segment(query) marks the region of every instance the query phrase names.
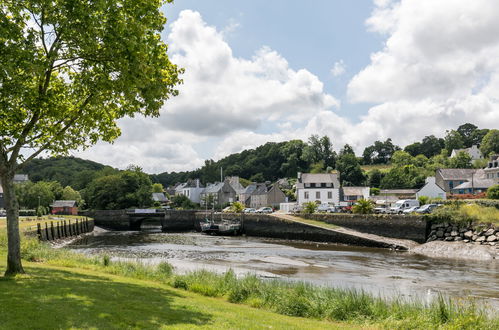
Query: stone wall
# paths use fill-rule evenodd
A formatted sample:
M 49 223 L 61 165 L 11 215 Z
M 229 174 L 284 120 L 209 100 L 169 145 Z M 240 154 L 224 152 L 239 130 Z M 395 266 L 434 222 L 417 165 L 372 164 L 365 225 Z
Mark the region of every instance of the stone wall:
M 199 221 L 197 219 L 196 214 L 200 213 L 195 210 L 167 210 L 164 219 L 161 220 L 162 231 L 167 232 L 175 232 L 188 231 L 195 230 L 200 231 Z
M 431 224 L 429 236 L 427 242 L 440 240 L 441 241 L 462 241 L 466 243 L 470 243 L 484 245 L 490 245 L 495 246 L 499 241 L 499 227 L 495 227 L 494 225 L 484 225 L 462 224 L 462 225 L 447 223 L 437 223 Z
M 105 229 L 116 230 L 131 230 L 130 225 L 129 217 L 126 213 L 126 210 L 98 210 L 94 211 L 88 211 L 83 214 L 94 219 L 96 225 Z
M 414 240 L 419 243 L 424 243 L 427 237 L 428 227 L 427 222 L 423 216 L 409 215 L 382 215 L 336 214 L 302 214 L 303 218 L 321 221 L 331 224 L 355 230 L 360 232 L 372 234 L 393 238 Z

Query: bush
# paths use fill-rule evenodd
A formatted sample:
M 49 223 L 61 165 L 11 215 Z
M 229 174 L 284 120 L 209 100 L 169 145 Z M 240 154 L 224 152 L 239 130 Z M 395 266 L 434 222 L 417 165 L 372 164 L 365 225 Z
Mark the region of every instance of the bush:
M 303 204 L 303 212 L 307 214 L 313 214 L 316 210 L 318 206 L 317 205 L 315 202 L 308 202 Z
M 352 212 L 358 214 L 368 214 L 373 213 L 374 209 L 374 204 L 371 200 L 361 199 L 354 204 L 352 208 Z
M 231 212 L 236 213 L 240 213 L 244 210 L 245 206 L 240 202 L 234 202 L 231 206 L 230 208 Z
M 499 199 L 499 185 L 495 185 L 490 187 L 489 187 L 487 191 L 487 198 L 492 199 Z

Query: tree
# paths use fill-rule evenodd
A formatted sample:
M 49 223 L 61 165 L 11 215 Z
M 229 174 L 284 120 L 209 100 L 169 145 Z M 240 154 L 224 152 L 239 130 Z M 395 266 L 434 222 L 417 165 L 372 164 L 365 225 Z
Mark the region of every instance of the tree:
M 18 202 L 14 193 L 13 176 L 28 162 L 45 151 L 52 154 L 63 154 L 71 149 L 88 147 L 100 140 L 111 142 L 120 134 L 116 119 L 137 114 L 148 116 L 157 116 L 165 100 L 179 93 L 174 88 L 179 82 L 180 70 L 170 62 L 166 53 L 168 47 L 161 40 L 160 33 L 166 21 L 160 9 L 164 1 L 151 0 L 95 1 L 52 1 L 28 0 L 24 1 L 1 1 L 0 6 L 0 53 L 0 178 L 2 182 L 7 213 L 8 250 L 6 276 L 24 272 L 21 262 L 18 217 Z M 25 155 L 30 149 L 32 154 Z
M 354 154 L 348 153 L 343 155 L 338 159 L 337 164 L 337 169 L 340 173 L 340 181 L 342 185 L 351 185 L 356 186 L 364 184 L 365 178 L 364 174 L 357 159 Z
M 464 147 L 465 145 L 464 140 L 462 136 L 458 131 L 454 130 L 449 130 L 451 131 L 447 131 L 447 133 L 445 137 L 444 138 L 445 148 L 448 152 L 449 155 L 454 149 L 460 149 Z
M 180 195 L 175 195 L 172 199 L 172 204 L 175 208 L 188 209 L 194 209 L 196 208 L 196 204 L 191 201 L 187 196 L 179 194 Z
M 418 155 L 422 154 L 421 147 L 421 143 L 419 142 L 415 142 L 415 143 L 408 145 L 404 148 L 404 151 L 408 152 L 411 156 L 415 157 Z
M 384 177 L 381 182 L 381 187 L 379 187 L 383 189 L 412 188 L 418 188 L 423 186 L 426 176 L 424 170 L 413 165 L 407 165 L 403 166 L 397 166 L 391 169 Z
M 487 191 L 487 198 L 492 199 L 499 199 L 499 185 L 495 185 L 490 187 L 489 187 Z
M 474 144 L 480 144 L 481 140 L 476 141 L 477 137 L 479 137 L 479 136 L 476 131 L 480 131 L 476 125 L 470 123 L 466 123 L 462 125 L 460 125 L 457 129 L 457 131 L 462 138 L 463 144 L 464 147 L 468 148 L 470 147 Z M 451 151 L 450 149 L 447 150 Z M 458 147 L 461 148 L 463 147 Z M 459 148 L 454 148 L 457 149 Z
M 37 209 L 38 206 L 48 207 L 55 199 L 51 184 L 48 182 L 40 181 L 36 183 L 29 182 L 19 185 L 16 189 L 19 197 L 18 201 L 20 205 L 26 208 L 31 209 Z
M 444 147 L 444 140 L 438 138 L 433 135 L 431 135 L 423 138 L 420 149 L 421 153 L 422 154 L 429 158 L 436 155 L 440 154 L 441 151 Z
M 379 141 L 375 141 L 374 144 L 365 148 L 363 154 L 363 160 L 365 165 L 371 164 L 375 164 L 388 163 L 392 156 L 395 151 L 400 150 L 400 147 L 393 144 L 391 138 L 388 138 L 385 142 Z
M 473 168 L 472 159 L 470 155 L 466 152 L 462 151 L 460 151 L 456 156 L 450 159 L 450 166 L 454 168 Z
M 311 201 L 303 204 L 303 212 L 307 214 L 312 214 L 316 211 L 318 207 L 317 203 Z
M 67 186 L 63 189 L 61 197 L 62 200 L 75 200 L 78 206 L 82 206 L 83 202 L 83 200 L 79 192 L 74 190 L 72 187 L 68 186 Z
M 231 206 L 230 208 L 231 212 L 237 213 L 241 213 L 244 210 L 245 206 L 240 202 L 234 202 Z
M 155 183 L 152 185 L 152 189 L 153 193 L 162 193 L 164 192 L 164 188 L 162 184 L 160 183 Z
M 399 150 L 394 153 L 391 159 L 391 163 L 397 166 L 410 165 L 414 164 L 414 159 L 409 153 L 405 151 Z
M 313 135 L 309 137 L 307 146 L 304 149 L 302 155 L 302 159 L 306 161 L 310 164 L 317 163 L 323 160 L 324 168 L 330 166 L 334 168 L 336 161 L 336 154 L 333 150 L 332 144 L 328 136 L 319 137 L 318 135 Z
M 480 149 L 480 150 L 485 157 L 487 157 L 491 154 L 494 153 L 499 153 L 499 130 L 495 129 L 491 129 L 483 138 L 482 143 Z
M 369 187 L 378 188 L 380 187 L 382 178 L 384 177 L 383 173 L 378 169 L 372 169 L 368 174 L 367 184 Z
M 349 144 L 345 144 L 343 148 L 340 151 L 339 157 L 340 156 L 342 156 L 346 154 L 351 154 L 355 155 L 355 153 L 353 149 Z

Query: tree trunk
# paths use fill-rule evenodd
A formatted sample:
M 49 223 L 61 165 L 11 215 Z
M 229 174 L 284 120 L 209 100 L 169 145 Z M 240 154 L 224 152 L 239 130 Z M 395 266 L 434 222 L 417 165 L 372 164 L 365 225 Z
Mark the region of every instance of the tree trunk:
M 20 244 L 19 221 L 19 210 L 17 198 L 15 192 L 13 180 L 14 175 L 6 175 L 2 177 L 2 184 L 4 192 L 4 202 L 7 215 L 7 227 L 8 245 L 7 268 L 4 276 L 14 276 L 17 274 L 21 274 L 25 273 L 21 262 Z

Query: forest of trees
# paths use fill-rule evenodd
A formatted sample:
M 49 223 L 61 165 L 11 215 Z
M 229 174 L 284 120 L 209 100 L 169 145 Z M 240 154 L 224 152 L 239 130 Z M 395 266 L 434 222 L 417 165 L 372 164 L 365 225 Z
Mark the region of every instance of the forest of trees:
M 426 177 L 433 175 L 438 168 L 461 168 L 484 167 L 487 161 L 475 162 L 465 153 L 460 153 L 454 158 L 449 157 L 452 150 L 469 147 L 474 144 L 478 144 L 483 154 L 499 153 L 499 130 L 480 129 L 475 125 L 466 123 L 453 130 L 447 131 L 442 138 L 431 135 L 402 148 L 394 144 L 390 137 L 384 141 L 377 141 L 366 147 L 361 155 L 357 156 L 350 145 L 344 145 L 337 153 L 333 147 L 333 142 L 329 137 L 313 135 L 305 142 L 301 140 L 294 140 L 278 143 L 270 142 L 256 148 L 232 154 L 218 161 L 206 160 L 204 166 L 193 171 L 164 173 L 149 175 L 144 174 L 140 168 L 134 166 L 122 171 L 94 162 L 73 157 L 62 157 L 34 160 L 23 170 L 33 183 L 42 182 L 47 184 L 30 187 L 36 191 L 49 191 L 48 187 L 53 187 L 52 195 L 58 197 L 63 187 L 69 187 L 80 194 L 88 207 L 97 208 L 108 208 L 127 206 L 146 206 L 152 203 L 149 197 L 153 183 L 161 184 L 165 187 L 199 177 L 203 183 L 219 181 L 221 167 L 225 176 L 236 176 L 251 181 L 273 181 L 284 177 L 295 178 L 298 172 L 307 172 L 318 173 L 336 170 L 341 174 L 340 180 L 343 185 L 366 185 L 376 188 L 418 188 L 422 186 Z M 121 197 L 110 198 L 113 194 Z M 41 193 L 31 192 L 33 196 Z

